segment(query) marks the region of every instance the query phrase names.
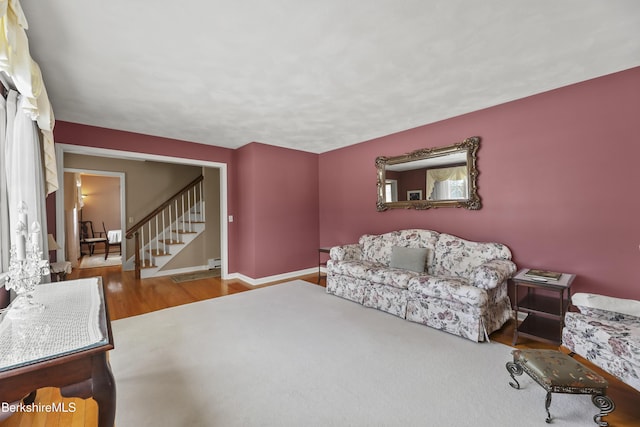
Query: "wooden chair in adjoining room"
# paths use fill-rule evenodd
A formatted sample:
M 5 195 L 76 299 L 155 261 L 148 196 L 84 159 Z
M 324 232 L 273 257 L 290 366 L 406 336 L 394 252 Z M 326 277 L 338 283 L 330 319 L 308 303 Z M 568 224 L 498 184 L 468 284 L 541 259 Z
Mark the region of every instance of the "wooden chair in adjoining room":
M 109 247 L 114 246 L 118 247 L 118 249 L 122 254 L 121 243 L 121 230 L 107 230 L 104 222 L 102 222 L 103 232 L 99 233 L 107 238 Z
M 89 255 L 93 255 L 95 249 L 95 245 L 101 243 L 105 245 L 105 259 L 107 258 L 109 251 L 109 244 L 107 237 L 98 236 L 94 231 L 92 221 L 80 221 L 80 246 L 87 245 L 89 250 Z

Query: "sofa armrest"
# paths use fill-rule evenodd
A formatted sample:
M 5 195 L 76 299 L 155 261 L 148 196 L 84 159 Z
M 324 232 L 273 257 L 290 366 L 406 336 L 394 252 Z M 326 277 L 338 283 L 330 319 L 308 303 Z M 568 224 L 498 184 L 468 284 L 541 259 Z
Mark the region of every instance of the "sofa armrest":
M 362 260 L 362 247 L 358 244 L 349 244 L 347 245 L 337 246 L 330 248 L 330 259 L 337 261 Z
M 479 288 L 486 289 L 492 289 L 511 277 L 516 271 L 516 266 L 512 261 L 501 259 L 496 259 L 484 263 L 477 267 L 471 276 L 473 279 L 471 284 Z
M 640 320 L 640 301 L 618 298 L 595 294 L 585 293 L 575 293 L 571 298 L 573 305 L 579 309 L 581 313 L 596 318 L 610 320 Z

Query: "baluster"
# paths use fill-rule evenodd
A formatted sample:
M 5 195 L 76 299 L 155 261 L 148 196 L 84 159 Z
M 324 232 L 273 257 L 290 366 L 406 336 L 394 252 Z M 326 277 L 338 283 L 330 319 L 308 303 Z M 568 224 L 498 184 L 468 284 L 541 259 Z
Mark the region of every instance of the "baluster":
M 180 242 L 181 242 L 180 238 L 179 229 L 179 225 L 178 206 L 178 201 L 176 198 L 175 203 L 175 209 L 176 227 L 176 236 L 178 244 Z
M 189 214 L 188 215 L 189 232 L 192 232 L 191 217 L 192 210 L 191 199 L 191 193 L 189 190 L 187 193 L 187 205 Z
M 174 243 L 172 227 L 172 209 L 171 205 L 168 206 L 169 220 L 169 231 L 171 242 L 172 243 Z
M 165 210 L 167 209 L 163 209 L 162 214 L 162 231 L 163 247 L 163 251 L 165 254 L 169 251 L 167 251 L 166 242 L 166 233 L 165 214 Z
M 134 262 L 135 276 L 136 279 L 140 279 L 141 277 L 140 271 L 141 267 L 140 258 L 140 235 L 138 230 L 134 234 L 135 246 L 134 250 L 135 258 Z
M 156 215 L 155 218 L 155 226 L 156 246 L 156 255 L 160 254 L 159 253 L 159 241 L 160 237 L 159 232 L 159 222 L 158 215 Z
M 140 256 L 142 260 L 142 267 L 146 267 L 146 258 L 144 254 L 145 241 L 144 240 L 144 226 L 140 227 L 141 236 L 140 255 Z
M 200 196 L 201 222 L 205 222 L 204 209 L 203 190 L 203 182 L 200 182 L 198 185 L 200 193 Z
M 148 224 L 149 244 L 148 242 L 149 260 L 149 266 L 153 265 L 152 258 L 152 243 L 151 245 L 152 239 L 151 235 L 152 237 L 151 221 L 149 221 Z
M 181 197 L 182 207 L 182 228 L 183 234 L 186 230 L 185 223 L 185 209 L 184 202 L 185 204 L 184 197 L 184 193 Z

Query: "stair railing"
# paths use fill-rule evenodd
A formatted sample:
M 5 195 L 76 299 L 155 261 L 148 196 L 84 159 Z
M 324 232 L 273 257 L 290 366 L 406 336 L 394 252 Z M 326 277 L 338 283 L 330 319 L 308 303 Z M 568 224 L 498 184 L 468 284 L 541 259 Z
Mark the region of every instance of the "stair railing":
M 152 257 L 167 254 L 169 245 L 182 242 L 181 234 L 193 232 L 192 215 L 197 215 L 196 221 L 205 222 L 205 202 L 203 197 L 204 177 L 200 176 L 184 187 L 127 230 L 125 236 L 128 239 L 134 238 L 135 248 L 134 266 L 136 279 L 140 279 L 142 268 L 152 267 Z M 193 213 L 193 208 L 199 205 L 201 211 Z

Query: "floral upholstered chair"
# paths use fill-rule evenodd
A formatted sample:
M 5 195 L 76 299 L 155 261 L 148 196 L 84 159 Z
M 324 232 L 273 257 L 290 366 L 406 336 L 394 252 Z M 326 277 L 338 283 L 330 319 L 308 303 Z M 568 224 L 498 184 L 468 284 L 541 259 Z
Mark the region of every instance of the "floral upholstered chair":
M 585 358 L 640 392 L 640 301 L 616 298 L 593 294 L 577 293 L 572 296 L 572 303 L 581 312 L 567 312 L 562 336 L 563 346 Z

